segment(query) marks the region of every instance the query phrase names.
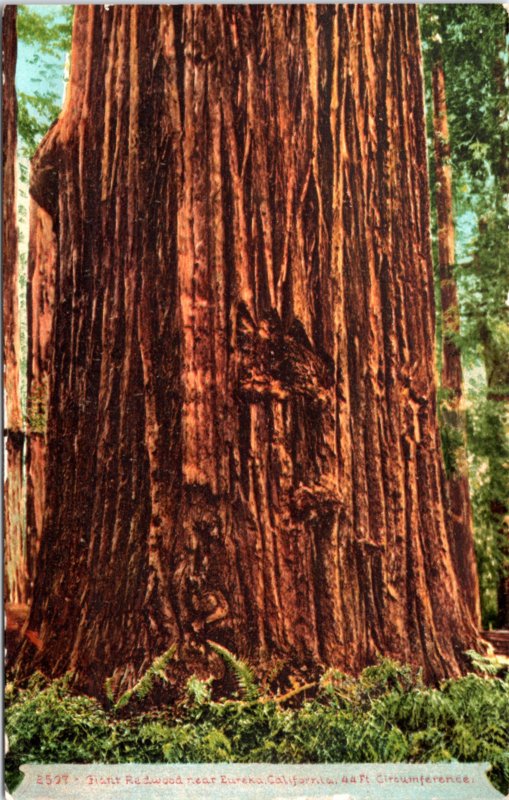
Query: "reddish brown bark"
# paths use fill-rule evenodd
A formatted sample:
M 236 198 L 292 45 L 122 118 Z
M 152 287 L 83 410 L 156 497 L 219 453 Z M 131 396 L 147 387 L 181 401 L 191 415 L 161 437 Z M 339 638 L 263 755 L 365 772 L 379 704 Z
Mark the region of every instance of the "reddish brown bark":
M 3 265 L 3 336 L 5 419 L 6 455 L 4 488 L 5 598 L 8 603 L 26 603 L 26 568 L 23 501 L 23 449 L 24 439 L 20 392 L 20 335 L 18 301 L 18 239 L 16 215 L 16 150 L 17 146 L 15 77 L 17 48 L 16 25 L 16 6 L 5 6 L 3 13 L 2 35 L 3 55 L 2 127 L 3 133 Z
M 326 663 L 357 671 L 381 653 L 424 666 L 428 678 L 457 673 L 466 647 L 476 644 L 476 622 L 453 567 L 447 528 L 435 399 L 433 297 L 421 67 L 416 12 L 412 6 L 148 6 L 76 7 L 68 103 L 34 158 L 31 194 L 58 230 L 49 380 L 46 492 L 42 540 L 30 627 L 44 642 L 40 654 L 26 642 L 21 664 L 57 674 L 73 668 L 79 683 L 96 692 L 113 672 L 119 687 L 127 685 L 174 641 L 188 671 L 205 667 L 210 639 L 258 662 L 273 654 L 296 665 Z
M 28 366 L 28 378 L 27 419 L 28 427 L 26 468 L 28 567 L 31 587 L 35 576 L 36 563 L 42 532 L 45 498 L 46 435 L 50 358 L 57 248 L 52 219 L 48 213 L 31 198 L 30 205 L 30 228 L 28 278 L 29 291 L 27 301 L 28 333 L 28 349 L 30 356 Z
M 440 54 L 440 45 L 435 42 L 436 52 L 432 73 L 434 145 L 435 159 L 437 219 L 438 223 L 438 258 L 439 262 L 442 332 L 442 358 L 441 385 L 444 397 L 441 410 L 442 422 L 448 432 L 451 465 L 447 477 L 447 486 L 449 513 L 449 535 L 453 560 L 460 583 L 465 589 L 473 618 L 480 622 L 480 602 L 474 546 L 472 514 L 469 489 L 466 432 L 466 420 L 463 395 L 463 380 L 460 349 L 457 341 L 460 331 L 460 315 L 457 286 L 454 274 L 455 258 L 455 238 L 452 181 L 444 67 Z

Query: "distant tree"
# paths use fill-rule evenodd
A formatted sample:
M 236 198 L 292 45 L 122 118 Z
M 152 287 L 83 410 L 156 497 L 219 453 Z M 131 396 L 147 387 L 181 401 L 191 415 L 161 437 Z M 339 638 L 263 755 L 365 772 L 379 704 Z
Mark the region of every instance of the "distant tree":
M 6 459 L 6 479 L 4 485 L 5 575 L 5 599 L 10 603 L 26 603 L 27 589 L 26 553 L 24 531 L 23 480 L 23 461 L 24 435 L 20 391 L 20 331 L 18 301 L 18 237 L 16 207 L 16 188 L 17 110 L 15 86 L 15 75 L 17 51 L 16 26 L 16 6 L 6 6 L 3 13 L 2 36 L 3 89 L 2 96 L 2 146 L 3 151 L 2 212 L 3 359 L 4 371 Z
M 478 217 L 478 232 L 472 246 L 472 261 L 464 268 L 469 281 L 469 295 L 465 304 L 465 311 L 470 329 L 470 348 L 477 337 L 479 355 L 483 363 L 486 377 L 483 395 L 479 396 L 477 407 L 472 409 L 470 427 L 473 470 L 475 477 L 474 509 L 483 537 L 482 546 L 478 548 L 480 559 L 484 562 L 481 568 L 481 585 L 486 597 L 486 621 L 498 627 L 509 628 L 509 309 L 508 301 L 509 283 L 509 218 L 506 199 L 494 190 L 485 196 Z
M 434 193 L 437 217 L 437 241 L 439 290 L 441 318 L 441 396 L 440 417 L 442 440 L 448 443 L 445 449 L 450 520 L 449 528 L 452 553 L 459 579 L 465 587 L 472 605 L 472 612 L 479 617 L 478 579 L 475 561 L 468 473 L 466 429 L 466 417 L 464 403 L 463 372 L 459 342 L 460 326 L 460 313 L 455 272 L 455 227 L 453 201 L 453 188 L 445 73 L 442 49 L 442 34 L 439 16 L 430 17 L 432 33 L 430 44 L 432 52 L 432 91 L 434 162 L 435 170 Z
M 472 375 L 482 371 L 486 378 L 471 396 L 468 408 L 469 426 L 468 446 L 470 458 L 475 530 L 484 624 L 508 625 L 507 609 L 507 513 L 509 501 L 508 454 L 508 419 L 509 311 L 507 300 L 509 289 L 508 227 L 509 167 L 509 99 L 507 29 L 509 17 L 502 5 L 442 4 L 422 6 L 421 11 L 428 88 L 431 92 L 437 18 L 440 29 L 442 65 L 448 80 L 446 93 L 456 226 L 460 234 L 461 258 L 452 272 L 458 284 L 462 322 L 461 335 L 455 338 Z

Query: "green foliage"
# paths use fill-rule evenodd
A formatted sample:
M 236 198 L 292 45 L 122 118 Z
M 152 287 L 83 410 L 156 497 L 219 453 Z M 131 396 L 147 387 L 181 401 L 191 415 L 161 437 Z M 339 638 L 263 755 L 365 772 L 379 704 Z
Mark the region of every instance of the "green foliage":
M 208 643 L 214 652 L 216 652 L 224 661 L 228 668 L 230 668 L 236 678 L 240 688 L 245 696 L 246 700 L 256 700 L 260 694 L 260 690 L 255 680 L 254 674 L 248 665 L 237 657 L 226 648 L 214 642 L 210 641 Z
M 58 115 L 61 107 L 61 91 L 55 87 L 60 87 L 66 57 L 70 50 L 73 6 L 58 6 L 54 10 L 47 8 L 43 10 L 20 5 L 17 14 L 17 29 L 19 42 L 33 51 L 29 63 L 37 77 L 32 77 L 31 84 L 38 84 L 42 87 L 30 93 L 18 91 L 18 132 L 22 142 L 22 151 L 24 155 L 31 157 L 41 139 Z
M 466 356 L 487 358 L 489 373 L 487 377 L 488 384 L 499 383 L 503 377 L 507 383 L 509 344 L 509 331 L 507 297 L 509 289 L 509 269 L 507 256 L 509 249 L 509 213 L 506 200 L 499 186 L 490 184 L 485 189 L 482 195 L 471 204 L 477 218 L 477 227 L 469 243 L 469 260 L 462 265 L 461 275 L 463 327 L 461 344 Z M 505 375 L 492 372 L 497 363 L 506 365 Z M 509 163 L 507 178 L 509 182 Z
M 452 392 L 440 386 L 437 395 L 437 401 L 442 454 L 447 477 L 450 478 L 462 472 L 466 441 L 465 421 L 454 407 L 456 401 Z
M 36 433 L 45 434 L 47 426 L 47 408 L 48 392 L 47 379 L 38 384 L 34 383 L 31 388 L 28 411 L 26 417 L 26 421 L 29 428 L 32 433 Z
M 488 676 L 492 675 L 496 675 L 505 670 L 505 664 L 498 658 L 490 658 L 479 653 L 473 650 L 469 650 L 465 653 L 471 659 L 472 665 L 476 671 Z
M 454 475 L 458 470 L 458 454 L 464 449 L 464 438 L 460 429 L 441 421 L 440 430 L 442 450 L 446 474 L 448 478 Z
M 358 679 L 330 669 L 320 679 L 316 697 L 294 708 L 284 708 L 272 699 L 212 701 L 209 694 L 209 681 L 189 680 L 188 699 L 175 710 L 163 709 L 121 720 L 114 711 L 104 712 L 93 699 L 73 696 L 65 679 L 46 686 L 36 677 L 28 689 L 7 691 L 6 725 L 10 743 L 7 778 L 12 789 L 18 764 L 25 762 L 97 761 L 107 763 L 138 762 L 224 762 L 317 763 L 403 761 L 420 762 L 451 760 L 492 762 L 490 778 L 504 794 L 509 788 L 509 679 L 471 674 L 444 682 L 437 688 L 426 687 L 419 672 L 385 659 L 364 671 Z
M 458 4 L 430 4 L 419 7 L 425 67 L 431 193 L 435 265 L 437 235 L 431 88 L 433 63 L 439 58 L 444 68 L 453 183 L 456 238 L 456 259 L 455 278 L 458 286 L 461 317 L 461 334 L 454 339 L 460 348 L 467 389 L 468 430 L 467 438 L 476 549 L 480 582 L 483 624 L 487 627 L 499 624 L 498 592 L 508 561 L 508 530 L 505 518 L 509 507 L 509 454 L 507 408 L 509 393 L 509 329 L 507 300 L 509 289 L 509 213 L 507 203 L 509 191 L 509 57 L 506 10 L 500 5 Z M 457 432 L 448 425 L 446 415 L 440 413 L 442 447 L 447 474 L 452 475 L 456 468 Z M 441 319 L 439 294 L 437 290 L 438 342 L 446 335 L 447 321 Z
M 483 625 L 487 628 L 496 626 L 498 610 L 497 590 L 508 569 L 508 552 L 509 530 L 507 522 L 507 508 L 509 504 L 509 451 L 507 410 L 502 403 L 485 398 L 481 387 L 477 400 L 472 404 L 468 414 L 469 434 L 471 453 L 471 487 L 475 528 L 475 540 L 483 615 Z
M 436 56 L 437 36 L 441 45 L 440 49 L 444 64 L 447 86 L 447 109 L 450 134 L 453 173 L 456 177 L 457 200 L 461 200 L 460 195 L 461 186 L 467 177 L 483 186 L 491 170 L 490 164 L 501 163 L 508 129 L 507 111 L 508 99 L 504 87 L 504 70 L 507 66 L 506 41 L 506 10 L 500 5 L 425 4 L 420 7 L 420 15 L 426 73 L 429 78 L 433 60 Z
M 222 731 L 209 724 L 205 723 L 198 727 L 193 724 L 185 723 L 179 726 L 167 729 L 167 738 L 162 747 L 164 761 L 189 763 L 202 762 L 228 762 L 232 760 L 232 750 L 230 741 Z
M 71 44 L 71 30 L 73 14 L 73 5 L 64 5 L 49 13 L 48 9 L 43 15 L 39 11 L 28 6 L 22 6 L 18 7 L 17 24 L 18 39 L 28 45 L 37 45 L 39 54 L 52 55 L 57 50 L 69 52 Z
M 25 146 L 24 153 L 30 157 L 33 155 L 39 142 L 45 134 L 53 121 L 57 118 L 61 108 L 60 99 L 55 93 L 45 94 L 38 92 L 31 94 L 20 91 L 18 95 L 18 128 L 21 139 Z
M 191 676 L 186 685 L 186 689 L 187 697 L 191 704 L 199 708 L 205 705 L 211 701 L 212 697 L 210 685 L 212 681 L 211 677 L 206 681 L 200 680 L 195 676 Z
M 21 762 L 38 762 L 42 763 L 67 762 L 85 763 L 104 760 L 108 751 L 111 729 L 107 715 L 96 702 L 87 697 L 73 695 L 69 688 L 69 678 L 65 677 L 45 686 L 44 679 L 37 674 L 29 684 L 26 690 L 6 692 L 6 732 L 8 736 L 10 750 L 6 758 L 6 779 L 12 789 L 19 779 L 18 767 Z
M 141 700 L 145 699 L 149 695 L 153 688 L 156 678 L 167 683 L 166 672 L 166 668 L 175 655 L 176 651 L 176 645 L 172 645 L 169 649 L 155 660 L 137 683 L 130 689 L 124 692 L 119 698 L 114 705 L 114 710 L 117 711 L 125 707 L 134 698 Z M 110 700 L 113 697 L 111 679 L 108 679 L 105 684 L 105 691 Z

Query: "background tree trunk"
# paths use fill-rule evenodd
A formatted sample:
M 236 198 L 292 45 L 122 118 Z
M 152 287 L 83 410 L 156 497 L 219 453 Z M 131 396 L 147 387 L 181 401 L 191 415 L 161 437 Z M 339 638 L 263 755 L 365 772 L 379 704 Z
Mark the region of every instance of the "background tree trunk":
M 460 332 L 460 315 L 457 286 L 454 274 L 455 260 L 455 237 L 453 207 L 452 173 L 447 114 L 445 77 L 439 42 L 435 40 L 436 53 L 432 73 L 434 144 L 436 179 L 436 199 L 438 223 L 438 251 L 442 321 L 442 356 L 441 387 L 444 395 L 441 407 L 442 424 L 448 443 L 450 463 L 447 478 L 448 508 L 450 516 L 449 531 L 452 556 L 460 584 L 464 587 L 473 618 L 480 620 L 480 608 L 477 570 L 475 557 L 468 474 L 466 430 L 466 417 L 464 405 L 461 354 L 457 338 Z
M 2 124 L 3 136 L 3 337 L 5 417 L 6 457 L 5 463 L 6 471 L 4 486 L 5 602 L 18 604 L 26 602 L 27 588 L 23 501 L 23 452 L 24 438 L 20 391 L 20 336 L 18 298 L 18 236 L 16 214 L 17 109 L 15 87 L 16 56 L 17 52 L 16 19 L 16 6 L 5 6 L 3 13 L 2 36 L 3 60 Z
M 45 503 L 46 431 L 47 422 L 50 358 L 51 354 L 54 293 L 54 284 L 57 268 L 57 244 L 51 216 L 31 198 L 30 203 L 30 220 L 27 309 L 29 359 L 27 381 L 27 451 L 26 468 L 28 567 L 31 590 L 35 574 L 37 558 L 42 532 Z
M 459 672 L 465 648 L 476 645 L 477 625 L 470 597 L 457 578 L 449 541 L 436 410 L 432 274 L 421 67 L 416 9 L 409 6 L 76 6 L 68 97 L 60 119 L 45 138 L 33 162 L 31 194 L 58 231 L 49 379 L 45 512 L 31 624 L 45 644 L 40 654 L 26 642 L 21 662 L 25 669 L 37 666 L 54 675 L 72 668 L 80 685 L 97 693 L 108 674 L 125 687 L 174 641 L 185 671 L 209 669 L 207 640 L 217 641 L 258 663 L 273 655 L 298 665 L 334 664 L 355 672 L 381 653 L 423 666 L 429 679 Z

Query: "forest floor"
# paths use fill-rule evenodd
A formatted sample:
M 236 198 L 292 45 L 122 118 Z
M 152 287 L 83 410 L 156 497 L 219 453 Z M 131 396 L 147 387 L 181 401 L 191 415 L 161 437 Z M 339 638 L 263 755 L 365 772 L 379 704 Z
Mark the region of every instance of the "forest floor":
M 259 684 L 247 665 L 239 661 L 229 665 L 238 685 L 230 696 L 214 699 L 211 681 L 189 678 L 186 696 L 173 706 L 152 702 L 162 675 L 151 674 L 133 691 L 104 703 L 71 691 L 70 675 L 50 683 L 37 673 L 23 689 L 10 682 L 6 688 L 6 727 L 10 750 L 6 758 L 6 784 L 12 791 L 20 780 L 19 765 L 25 763 L 162 763 L 235 762 L 300 763 L 433 762 L 456 760 L 466 762 L 491 762 L 490 778 L 494 786 L 505 794 L 509 789 L 509 669 L 473 654 L 473 672 L 461 678 L 444 681 L 437 687 L 427 687 L 414 669 L 386 660 L 364 670 L 357 679 L 331 669 L 324 673 L 316 684 L 280 694 L 272 693 Z

